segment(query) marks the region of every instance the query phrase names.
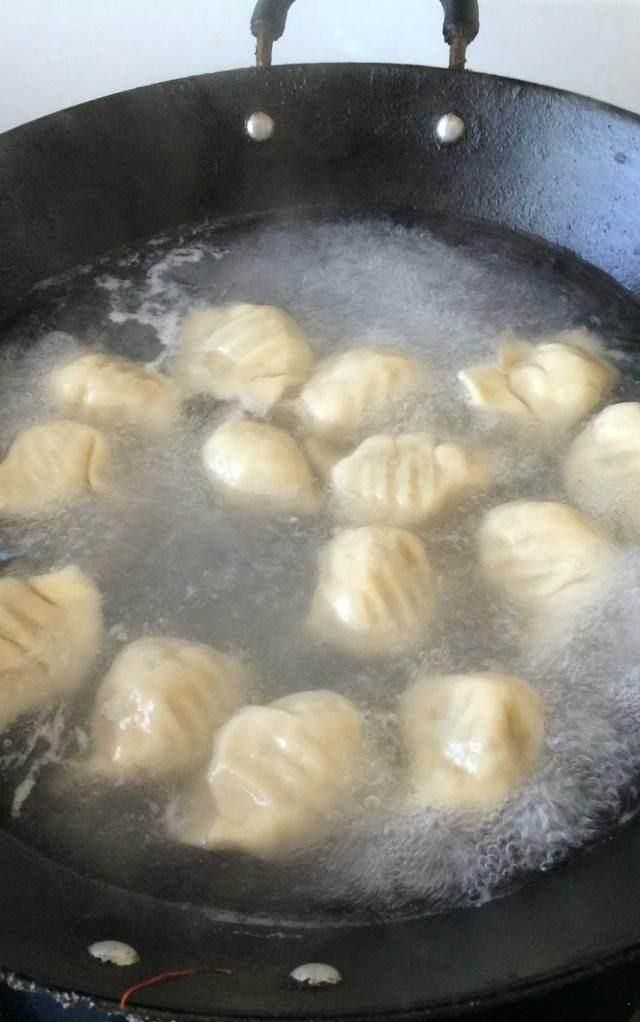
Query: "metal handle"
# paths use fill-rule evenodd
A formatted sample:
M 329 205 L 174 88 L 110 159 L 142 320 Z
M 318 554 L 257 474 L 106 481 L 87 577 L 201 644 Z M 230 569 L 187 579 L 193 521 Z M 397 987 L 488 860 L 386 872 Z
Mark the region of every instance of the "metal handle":
M 464 70 L 467 47 L 477 35 L 479 30 L 479 13 L 478 0 L 441 0 L 444 13 L 443 36 L 450 49 L 449 67 L 453 69 Z M 256 66 L 271 66 L 273 43 L 283 35 L 288 12 L 294 0 L 258 0 L 251 19 L 251 30 L 256 39 Z
M 282 36 L 285 28 L 288 11 L 294 0 L 258 0 L 251 19 L 251 30 L 256 40 L 256 66 L 271 66 L 272 52 L 273 43 Z
M 456 70 L 463 70 L 465 66 L 467 46 L 476 38 L 479 30 L 479 11 L 478 0 L 441 0 L 444 13 L 443 35 L 446 42 L 449 46 L 450 53 L 449 68 Z

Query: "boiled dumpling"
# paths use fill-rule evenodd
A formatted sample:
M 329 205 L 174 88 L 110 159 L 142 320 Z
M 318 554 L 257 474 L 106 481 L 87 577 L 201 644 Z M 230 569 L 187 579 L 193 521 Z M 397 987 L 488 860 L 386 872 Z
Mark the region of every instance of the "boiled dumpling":
M 221 400 L 237 400 L 248 410 L 261 413 L 268 411 L 281 397 L 305 381 L 313 364 L 313 354 L 295 320 L 283 310 L 274 306 L 238 303 L 197 309 L 186 316 L 182 325 L 183 347 L 178 364 L 178 372 L 189 389 L 196 393 L 208 393 Z
M 209 847 L 229 847 L 266 856 L 287 852 L 317 840 L 330 825 L 332 810 L 337 810 L 356 784 L 363 748 L 361 716 L 351 702 L 336 692 L 317 690 L 290 695 L 265 706 L 246 706 L 221 727 L 215 738 L 213 756 L 207 773 L 208 791 L 191 818 L 177 835 L 184 841 Z
M 303 388 L 295 405 L 298 418 L 311 433 L 334 440 L 345 441 L 366 427 L 373 426 L 388 412 L 393 404 L 424 386 L 426 377 L 424 367 L 414 359 L 389 348 L 361 347 L 330 357 L 320 364 L 314 374 Z
M 36 709 L 50 701 L 74 691 L 85 677 L 98 653 L 102 636 L 101 597 L 93 582 L 74 565 L 61 570 L 24 579 L 6 577 L 0 580 L 0 728 L 4 728 L 22 714 Z
M 400 717 L 407 758 L 410 795 L 409 802 L 415 805 L 448 808 L 489 808 L 502 802 L 533 768 L 540 754 L 544 733 L 544 713 L 541 698 L 527 683 L 518 678 L 498 673 L 479 673 L 444 676 L 425 676 L 412 685 L 402 696 Z
M 459 377 L 472 404 L 491 410 L 510 413 L 535 419 L 550 426 L 569 427 L 587 414 L 605 397 L 617 380 L 619 373 L 603 356 L 600 347 L 583 330 L 560 332 L 553 341 L 535 345 L 525 341 L 506 342 L 501 346 L 497 365 L 478 366 L 460 372 Z
M 410 533 L 398 528 L 366 526 L 342 531 L 320 551 L 318 580 L 309 615 L 308 623 L 312 630 L 336 646 L 361 655 L 378 655 L 414 645 L 422 639 L 434 613 L 436 597 L 436 581 L 424 548 L 420 540 Z
M 605 581 L 614 553 L 612 546 L 594 524 L 577 510 L 559 502 L 541 502 L 520 500 L 496 507 L 485 516 L 479 535 L 479 553 L 481 566 L 487 580 L 511 602 L 524 611 L 533 630 L 540 630 L 550 636 L 566 627 L 565 614 L 588 605 Z
M 58 420 L 32 426 L 18 434 L 0 467 L 0 512 L 7 514 L 35 513 L 57 502 L 64 502 L 91 492 L 100 492 L 107 488 L 110 459 L 109 445 L 103 434 L 95 428 L 66 420 Z
M 319 496 L 315 478 L 301 448 L 293 438 L 282 429 L 268 424 L 240 419 L 229 421 L 215 430 L 203 446 L 202 457 L 204 468 L 212 483 L 230 495 L 261 501 L 283 510 L 305 512 L 314 510 L 318 504 Z
M 498 413 L 507 413 L 516 415 L 526 418 L 531 418 L 530 410 L 511 388 L 508 377 L 501 369 L 492 365 L 479 365 L 460 371 L 458 378 L 464 387 L 469 401 L 472 405 Z
M 81 357 L 55 370 L 50 378 L 54 400 L 68 412 L 93 422 L 111 422 L 163 430 L 171 425 L 179 412 L 179 395 L 174 382 L 162 374 L 126 359 L 99 354 L 90 354 Z
M 486 515 L 480 530 L 479 545 L 481 565 L 488 580 L 502 590 L 509 599 L 522 606 L 533 607 L 575 598 L 581 586 L 590 584 L 611 559 L 613 552 L 612 546 L 593 523 L 577 510 L 560 502 L 530 501 L 521 500 L 501 505 L 493 509 Z
M 637 539 L 640 535 L 640 403 L 626 402 L 609 406 L 592 419 L 574 441 L 567 454 L 564 465 L 564 481 L 568 496 L 586 511 L 605 518 L 608 524 L 615 524 L 626 538 Z
M 244 694 L 246 680 L 244 670 L 238 661 L 205 645 L 171 637 L 148 636 L 130 643 L 117 656 L 98 691 L 91 720 L 94 751 L 89 767 L 97 772 L 134 780 L 150 776 L 156 777 L 188 771 L 201 765 L 210 756 L 214 732 L 239 705 Z
M 352 453 L 334 465 L 330 478 L 337 514 L 356 522 L 404 525 L 418 524 L 488 483 L 487 464 L 482 457 L 454 443 L 437 443 L 426 433 L 413 433 L 396 436 L 379 435 L 368 438 Z

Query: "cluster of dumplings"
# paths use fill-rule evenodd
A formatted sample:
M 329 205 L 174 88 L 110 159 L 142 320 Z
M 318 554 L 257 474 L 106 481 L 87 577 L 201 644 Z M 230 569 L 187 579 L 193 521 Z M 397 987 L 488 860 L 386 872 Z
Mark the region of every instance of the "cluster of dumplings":
M 195 310 L 182 321 L 183 345 L 169 374 L 101 354 L 85 354 L 55 369 L 49 382 L 51 399 L 65 417 L 30 427 L 16 437 L 0 466 L 0 511 L 5 515 L 40 515 L 56 505 L 112 490 L 114 454 L 105 427 L 114 423 L 149 431 L 171 430 L 187 398 L 202 393 L 237 407 L 204 441 L 201 454 L 203 474 L 223 500 L 265 512 L 311 515 L 326 507 L 337 526 L 319 553 L 316 584 L 305 619 L 311 635 L 354 658 L 387 658 L 423 645 L 439 612 L 439 581 L 427 550 L 430 523 L 494 484 L 487 451 L 425 432 L 396 432 L 397 408 L 429 391 L 430 370 L 415 358 L 385 347 L 358 347 L 315 363 L 312 350 L 293 317 L 277 307 L 237 304 Z M 368 753 L 364 715 L 351 701 L 331 690 L 301 691 L 260 707 L 249 702 L 252 674 L 242 660 L 205 645 L 170 636 L 144 636 L 121 649 L 98 687 L 91 716 L 91 750 L 84 764 L 87 775 L 120 784 L 168 778 L 182 786 L 184 808 L 169 821 L 174 838 L 207 847 L 230 847 L 269 857 L 318 839 L 366 782 Z M 619 537 L 640 534 L 640 403 L 606 406 L 571 440 L 561 468 L 568 502 L 520 500 L 495 506 L 484 515 L 477 533 L 477 563 L 469 567 L 519 617 L 522 642 L 563 641 L 574 615 L 594 600 L 609 576 L 617 547 L 600 522 L 614 523 Z M 405 767 L 399 805 L 480 810 L 499 806 L 533 771 L 544 746 L 544 706 L 534 688 L 520 677 L 474 670 L 456 675 L 421 674 L 412 680 L 398 704 Z M 103 634 L 100 594 L 93 582 L 74 566 L 32 578 L 0 578 L 0 727 L 76 690 L 94 668 Z M 594 342 L 580 332 L 564 332 L 545 344 L 510 339 L 501 346 L 496 364 L 468 368 L 458 374 L 463 393 L 475 414 L 508 417 L 567 432 L 596 409 L 616 382 L 617 374 Z

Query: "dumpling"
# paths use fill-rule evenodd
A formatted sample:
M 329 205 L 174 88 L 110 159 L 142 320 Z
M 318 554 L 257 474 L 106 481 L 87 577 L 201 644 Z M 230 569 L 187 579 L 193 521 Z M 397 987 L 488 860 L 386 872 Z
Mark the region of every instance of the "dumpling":
M 69 413 L 93 422 L 111 422 L 155 429 L 167 429 L 178 416 L 180 403 L 178 391 L 173 381 L 163 374 L 126 359 L 99 354 L 88 354 L 64 365 L 53 372 L 50 381 L 54 400 Z
M 170 637 L 149 636 L 130 643 L 119 653 L 99 688 L 91 718 L 94 752 L 88 766 L 91 770 L 123 779 L 134 780 L 149 776 L 157 777 L 189 771 L 203 764 L 210 757 L 214 732 L 241 703 L 246 687 L 245 671 L 238 661 L 205 645 Z
M 592 419 L 572 443 L 564 463 L 564 481 L 567 494 L 579 506 L 592 514 L 606 518 L 608 524 L 615 524 L 627 539 L 637 539 L 640 535 L 640 403 L 626 402 L 609 406 Z
M 363 656 L 389 653 L 399 648 L 413 646 L 422 639 L 434 614 L 436 599 L 436 580 L 423 546 L 417 537 L 401 529 L 385 526 L 367 526 L 340 532 L 320 551 L 318 580 L 308 620 L 308 627 L 335 646 Z
M 248 410 L 260 413 L 266 412 L 285 394 L 303 383 L 311 370 L 313 354 L 300 328 L 292 317 L 283 310 L 274 306 L 239 303 L 197 309 L 186 316 L 182 324 L 183 347 L 178 364 L 178 374 L 193 393 L 208 393 L 222 401 L 237 400 Z
M 532 417 L 532 413 L 523 400 L 515 394 L 510 385 L 508 375 L 496 366 L 490 365 L 478 365 L 458 372 L 458 378 L 463 385 L 470 404 L 497 413 L 507 413 L 520 416 L 527 419 Z
M 485 578 L 511 602 L 527 613 L 532 629 L 540 628 L 549 635 L 566 627 L 565 615 L 588 604 L 606 579 L 614 553 L 613 547 L 590 520 L 570 506 L 557 502 L 541 502 L 520 500 L 504 504 L 493 509 L 485 516 L 479 532 L 479 558 Z
M 415 359 L 389 348 L 361 347 L 331 357 L 320 363 L 315 372 L 303 388 L 295 404 L 296 412 L 300 421 L 311 433 L 340 442 L 356 435 L 365 427 L 375 425 L 393 403 L 417 391 L 424 386 L 426 378 L 424 367 Z
M 22 431 L 13 442 L 5 459 L 0 465 L 0 511 L 5 514 L 17 514 L 38 512 L 52 504 L 68 501 L 90 492 L 100 492 L 108 488 L 108 474 L 111 460 L 108 441 L 102 433 L 95 428 L 66 420 L 57 420 L 36 425 Z
M 24 579 L 10 577 L 0 578 L 0 728 L 5 728 L 18 717 L 75 690 L 89 671 L 99 650 L 102 637 L 101 595 L 92 581 L 77 567 L 71 566 L 61 570 Z
M 362 723 L 360 714 L 351 702 L 336 692 L 317 690 L 287 696 L 266 706 L 247 706 L 240 710 L 220 728 L 215 738 L 213 756 L 207 774 L 208 797 L 178 835 L 184 842 L 211 847 L 230 847 L 268 857 L 284 853 L 317 840 L 330 825 L 332 812 L 337 810 L 356 784 L 363 750 Z
M 379 435 L 368 438 L 351 454 L 335 464 L 330 476 L 335 508 L 339 515 L 355 522 L 409 525 L 423 522 L 444 508 L 457 502 L 475 490 L 482 489 L 488 482 L 487 462 L 480 456 L 454 443 L 437 443 L 426 433 L 412 433 L 397 436 Z
M 226 422 L 213 432 L 203 446 L 202 459 L 207 476 L 215 486 L 236 497 L 257 499 L 282 510 L 308 512 L 317 508 L 319 500 L 318 490 L 314 476 L 302 450 L 295 440 L 282 429 L 268 424 L 241 419 Z
M 425 676 L 409 687 L 401 699 L 400 719 L 406 753 L 410 794 L 409 802 L 415 805 L 444 808 L 490 808 L 504 801 L 533 769 L 540 755 L 544 734 L 544 710 L 540 697 L 527 683 L 517 677 L 496 673 L 478 673 L 444 676 Z
M 584 331 L 572 330 L 559 333 L 553 341 L 535 345 L 525 341 L 506 342 L 500 347 L 497 366 L 485 365 L 461 371 L 459 377 L 472 404 L 491 410 L 530 417 L 550 426 L 570 427 L 587 414 L 604 398 L 618 379 L 618 371 L 604 358 L 598 345 Z

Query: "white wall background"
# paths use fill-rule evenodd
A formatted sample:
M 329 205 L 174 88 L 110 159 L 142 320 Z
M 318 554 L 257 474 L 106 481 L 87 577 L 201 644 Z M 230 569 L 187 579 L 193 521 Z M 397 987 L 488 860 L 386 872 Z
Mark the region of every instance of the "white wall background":
M 156 81 L 250 64 L 253 60 L 253 42 L 248 26 L 253 0 L 0 0 L 0 130 L 84 100 Z M 578 91 L 640 112 L 640 0 L 480 0 L 482 26 L 480 36 L 469 51 L 471 68 L 523 78 Z M 331 60 L 390 61 L 443 65 L 447 54 L 441 38 L 441 9 L 437 0 L 297 0 L 290 13 L 286 34 L 274 50 L 276 63 Z

